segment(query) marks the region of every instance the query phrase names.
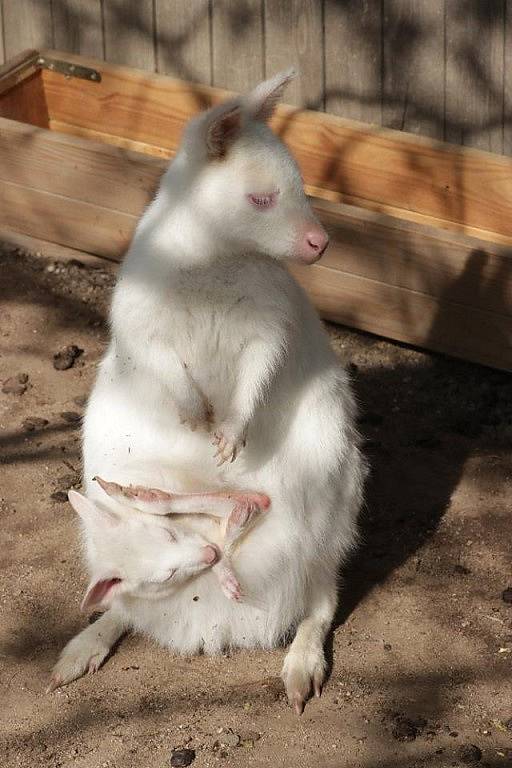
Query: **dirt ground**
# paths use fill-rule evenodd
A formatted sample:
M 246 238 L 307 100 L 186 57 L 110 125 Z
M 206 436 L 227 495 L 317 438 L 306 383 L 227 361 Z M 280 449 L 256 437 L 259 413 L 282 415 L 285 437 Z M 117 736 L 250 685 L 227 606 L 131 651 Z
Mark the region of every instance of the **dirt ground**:
M 335 628 L 328 646 L 333 669 L 321 699 L 311 701 L 300 719 L 286 705 L 279 676 L 284 651 L 235 653 L 229 657 L 176 658 L 142 637 L 127 637 L 100 671 L 48 696 L 43 691 L 60 648 L 84 624 L 78 606 L 85 583 L 73 513 L 64 496 L 68 488 L 80 483 L 80 416 L 107 338 L 105 317 L 116 268 L 92 258 L 81 264 L 48 250 L 38 255 L 7 245 L 0 250 L 0 388 L 16 391 L 0 391 L 0 506 L 2 538 L 0 557 L 1 766 L 159 768 L 170 765 L 173 749 L 194 750 L 174 756 L 172 764 L 202 766 L 319 766 L 323 768 L 407 768 L 472 764 L 498 768 L 512 765 L 512 610 L 510 588 L 512 432 L 512 385 L 506 374 L 405 348 L 339 327 L 328 328 L 334 347 L 350 364 L 361 407 L 361 427 L 372 466 L 363 521 L 363 543 L 347 570 Z M 54 368 L 54 355 L 71 344 L 83 350 L 67 370 Z

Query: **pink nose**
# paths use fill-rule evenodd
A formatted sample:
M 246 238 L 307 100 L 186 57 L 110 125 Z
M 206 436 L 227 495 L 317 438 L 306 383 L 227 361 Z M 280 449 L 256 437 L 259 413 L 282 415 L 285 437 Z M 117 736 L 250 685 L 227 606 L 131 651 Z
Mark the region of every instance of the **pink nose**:
M 312 229 L 306 233 L 305 238 L 311 252 L 315 254 L 319 257 L 322 255 L 328 246 L 329 240 L 327 233 L 322 229 Z

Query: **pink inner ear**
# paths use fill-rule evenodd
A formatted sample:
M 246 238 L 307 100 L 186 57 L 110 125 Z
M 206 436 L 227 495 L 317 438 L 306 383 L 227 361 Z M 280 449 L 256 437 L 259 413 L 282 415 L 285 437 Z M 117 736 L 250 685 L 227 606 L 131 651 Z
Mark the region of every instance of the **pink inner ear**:
M 111 579 L 100 580 L 94 583 L 87 592 L 81 604 L 81 610 L 85 612 L 100 606 L 114 586 L 115 586 L 121 582 L 121 578 L 109 578 Z

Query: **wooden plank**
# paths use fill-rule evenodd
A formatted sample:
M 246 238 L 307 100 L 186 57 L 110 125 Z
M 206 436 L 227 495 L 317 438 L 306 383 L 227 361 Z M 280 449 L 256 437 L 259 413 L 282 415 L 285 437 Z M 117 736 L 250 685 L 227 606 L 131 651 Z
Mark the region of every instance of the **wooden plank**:
M 90 139 L 90 140 L 157 157 L 168 159 L 174 155 L 174 151 L 167 148 L 157 146 L 143 142 L 131 140 L 117 135 L 82 127 L 56 120 L 51 119 L 48 126 L 50 130 L 78 137 Z
M 242 4 L 237 0 L 230 0 L 226 2 L 212 4 L 212 84 L 221 87 L 244 92 L 249 90 L 264 78 L 263 41 L 263 17 L 261 0 L 245 0 Z M 267 16 L 267 36 L 269 30 Z
M 0 179 L 9 182 L 118 211 L 138 216 L 154 195 L 161 175 L 167 166 L 167 162 L 136 153 L 94 142 L 54 133 L 17 122 L 0 118 Z M 63 173 L 54 173 L 55 168 L 63 169 Z
M 2 180 L 0 184 L 0 226 L 56 243 L 110 258 L 118 259 L 128 246 L 137 220 L 134 216 L 58 195 L 7 182 Z
M 475 309 L 469 313 L 467 307 L 446 301 L 440 302 L 433 297 L 392 286 L 386 286 L 365 278 L 335 270 L 319 265 L 310 268 L 292 267 L 291 272 L 302 285 L 317 308 L 326 319 L 400 341 L 505 370 L 512 370 L 512 320 L 499 314 Z
M 442 140 L 444 135 L 444 0 L 431 0 L 427 3 L 422 0 L 383 0 L 383 73 L 382 124 L 390 128 L 417 133 Z
M 381 104 L 382 89 L 381 74 L 382 44 L 381 28 L 382 24 L 382 0 L 362 0 L 358 3 L 345 3 L 325 2 L 325 61 L 326 65 L 325 78 L 326 87 L 325 96 L 325 107 L 328 112 L 352 119 L 380 125 L 382 121 Z
M 87 0 L 87 4 L 80 0 L 68 0 L 60 1 L 52 3 L 52 18 L 54 42 L 55 47 L 65 51 L 102 58 L 104 53 L 101 0 Z
M 118 64 L 123 64 L 142 69 L 154 71 L 156 67 L 154 44 L 153 4 L 152 0 L 103 0 L 104 36 L 104 48 L 106 60 Z
M 503 152 L 503 89 L 504 31 L 505 11 L 504 0 L 495 0 L 485 3 L 468 3 L 462 8 L 458 3 L 446 3 L 446 126 L 445 137 L 447 141 L 499 153 Z
M 156 68 L 158 72 L 180 77 L 191 81 L 212 84 L 210 24 L 210 0 L 195 0 L 189 3 L 178 0 L 155 0 L 156 40 Z
M 3 11 L 2 4 L 0 1 L 0 64 L 3 64 L 5 61 L 4 34 L 3 19 Z
M 38 50 L 30 49 L 22 52 L 11 59 L 5 64 L 0 67 L 0 95 L 11 89 L 38 70 L 37 63 L 39 56 Z
M 508 156 L 512 156 L 512 0 L 508 0 L 506 7 L 504 36 L 505 34 L 504 45 L 504 113 L 503 118 L 504 140 L 504 146 L 503 151 Z
M 3 17 L 5 56 L 8 59 L 26 49 L 31 48 L 35 49 L 53 45 L 53 34 L 51 20 L 51 0 L 39 0 L 35 2 L 31 0 L 3 0 L 2 4 L 3 10 Z
M 49 124 L 49 119 L 44 88 L 40 70 L 25 78 L 7 92 L 0 95 L 0 117 L 32 124 L 46 129 Z
M 324 79 L 323 18 L 322 3 L 317 0 L 282 0 L 277 3 L 272 0 L 265 0 L 265 65 L 267 77 L 293 65 L 300 75 L 287 87 L 286 100 L 290 104 L 315 109 L 324 109 Z
M 467 306 L 495 312 L 512 317 L 512 247 L 504 248 L 479 239 L 453 234 L 431 227 L 416 224 L 349 206 L 328 204 L 321 201 L 313 201 L 316 213 L 330 234 L 331 243 L 321 262 L 323 266 L 364 277 L 373 281 L 391 285 Z
M 495 155 L 456 148 L 409 134 L 381 129 L 327 115 L 280 106 L 272 123 L 297 157 L 307 184 L 318 189 L 339 194 L 342 200 L 357 200 L 361 206 L 379 205 L 436 218 L 441 226 L 459 225 L 463 228 L 482 229 L 508 238 L 512 237 L 512 161 Z M 101 70 L 103 78 L 101 83 L 75 80 L 71 89 L 67 80 L 59 74 L 45 71 L 43 75 L 50 118 L 100 131 L 108 125 L 110 133 L 173 150 L 178 146 L 184 125 L 201 108 L 220 101 L 228 95 L 223 91 L 104 64 L 91 59 L 76 58 L 81 62 Z

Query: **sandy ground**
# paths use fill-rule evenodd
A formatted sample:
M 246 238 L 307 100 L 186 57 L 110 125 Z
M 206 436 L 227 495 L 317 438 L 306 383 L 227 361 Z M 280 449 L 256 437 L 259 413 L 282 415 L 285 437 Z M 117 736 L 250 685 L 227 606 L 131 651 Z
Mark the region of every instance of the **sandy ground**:
M 475 764 L 495 767 L 512 766 L 512 608 L 501 593 L 510 585 L 512 396 L 511 378 L 499 372 L 425 354 L 336 327 L 328 328 L 337 351 L 350 363 L 362 410 L 361 424 L 372 466 L 363 525 L 364 543 L 347 570 L 336 625 L 328 646 L 333 671 L 321 699 L 310 702 L 300 719 L 287 706 L 279 676 L 284 649 L 214 658 L 176 658 L 141 637 L 126 638 L 101 671 L 49 696 L 43 692 L 60 647 L 84 624 L 78 608 L 86 577 L 78 554 L 75 519 L 63 492 L 80 481 L 79 421 L 106 339 L 104 320 L 115 268 L 92 259 L 87 265 L 58 261 L 51 249 L 39 256 L 5 246 L 0 252 L 1 339 L 0 388 L 13 389 L 11 378 L 23 373 L 16 392 L 0 392 L 1 511 L 2 529 L 0 592 L 1 727 L 0 766 L 153 767 L 170 766 L 172 751 L 186 746 L 193 766 L 320 766 L 324 768 L 405 768 Z M 84 350 L 68 370 L 55 370 L 52 356 L 70 344 Z

